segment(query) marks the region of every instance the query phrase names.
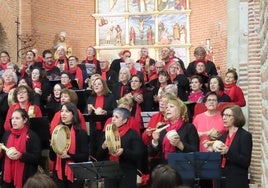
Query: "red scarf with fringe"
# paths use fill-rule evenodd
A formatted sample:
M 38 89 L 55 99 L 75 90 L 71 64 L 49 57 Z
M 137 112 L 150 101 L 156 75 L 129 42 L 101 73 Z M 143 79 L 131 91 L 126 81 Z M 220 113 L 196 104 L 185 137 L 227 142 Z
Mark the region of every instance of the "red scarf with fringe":
M 120 139 L 131 129 L 130 125 L 127 123 L 125 124 L 121 125 L 123 126 L 118 127 L 119 135 L 120 135 Z M 109 154 L 109 158 L 111 161 L 115 161 L 119 162 L 119 157 L 117 156 L 115 156 L 110 153 Z
M 70 147 L 68 151 L 69 154 L 75 154 L 76 152 L 76 134 L 74 129 L 72 125 L 70 132 L 71 140 L 71 142 Z M 74 176 L 72 171 L 68 164 L 74 161 L 70 160 L 72 159 L 67 159 L 65 165 L 64 169 L 64 173 L 68 180 L 72 182 L 74 182 Z M 63 171 L 62 166 L 62 160 L 57 154 L 56 160 L 56 164 L 55 169 L 57 173 L 58 178 L 61 180 L 63 180 L 63 176 L 62 175 Z
M 168 155 L 168 153 L 174 153 L 176 150 L 175 146 L 173 146 L 171 145 L 169 140 L 165 134 L 162 144 L 162 151 L 165 159 L 167 159 Z M 167 132 L 172 130 L 176 130 L 177 131 L 182 127 L 183 123 L 184 122 L 180 119 L 178 120 L 174 123 L 169 122 L 168 124 L 170 125 L 170 126 L 166 128 L 166 130 Z
M 9 159 L 6 155 L 5 159 L 4 168 L 4 175 L 3 180 L 8 183 L 10 183 L 14 180 L 14 186 L 17 188 L 22 188 L 23 186 L 23 175 L 25 164 L 25 163 L 18 159 L 19 160 L 13 160 Z M 15 147 L 17 151 L 21 152 L 22 154 L 26 152 L 26 143 L 29 138 L 28 134 L 28 127 L 26 124 L 22 129 L 13 129 L 12 127 L 10 135 L 8 138 L 6 147 L 10 148 L 11 147 Z

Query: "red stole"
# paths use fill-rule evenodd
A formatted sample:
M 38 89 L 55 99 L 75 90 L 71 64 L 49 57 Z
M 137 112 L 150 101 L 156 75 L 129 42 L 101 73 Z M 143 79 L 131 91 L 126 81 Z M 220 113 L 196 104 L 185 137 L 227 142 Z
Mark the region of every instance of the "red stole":
M 141 123 L 142 122 L 141 115 L 141 110 L 142 112 L 140 104 L 136 102 L 136 106 L 135 117 L 136 117 L 138 122 Z M 131 91 L 132 95 L 136 94 L 134 93 L 139 94 L 143 94 L 142 90 L 140 88 L 139 90 L 133 91 Z
M 176 151 L 176 147 L 171 145 L 169 141 L 169 140 L 165 134 L 162 144 L 162 151 L 165 159 L 167 159 L 168 155 L 168 153 L 174 153 Z M 180 119 L 178 120 L 174 123 L 169 123 L 170 126 L 166 128 L 166 130 L 167 132 L 172 130 L 176 130 L 177 131 L 182 127 L 183 123 L 184 122 Z
M 68 89 L 69 89 L 73 87 L 74 86 L 70 83 L 69 83 L 64 86 Z
M 75 73 L 75 79 L 78 79 L 77 83 L 78 82 L 79 89 L 83 89 L 83 75 L 82 70 L 78 67 L 74 67 L 76 68 L 70 68 L 69 71 L 73 76 Z
M 5 159 L 4 168 L 5 169 L 4 176 L 3 178 L 5 182 L 10 183 L 14 180 L 14 186 L 17 188 L 22 188 L 23 184 L 23 175 L 25 164 L 25 163 L 20 160 L 13 160 L 9 159 L 6 155 Z M 18 151 L 22 153 L 22 154 L 26 152 L 26 143 L 28 138 L 29 140 L 28 131 L 28 126 L 24 125 L 25 126 L 21 129 L 13 129 L 12 127 L 10 135 L 8 138 L 6 147 L 10 148 L 11 147 L 15 147 Z
M 76 152 L 76 134 L 74 129 L 72 125 L 70 132 L 71 140 L 71 142 L 70 147 L 68 151 L 69 154 L 75 154 Z M 68 164 L 74 161 L 70 160 L 69 158 L 66 162 L 64 169 L 64 173 L 68 180 L 72 182 L 74 181 L 74 178 L 73 173 L 71 169 Z M 63 180 L 62 173 L 62 160 L 57 154 L 56 160 L 56 164 L 55 169 L 57 173 L 58 178 L 61 180 Z
M 225 141 L 225 145 L 228 147 L 230 147 L 230 146 L 232 143 L 237 131 L 235 132 L 234 132 L 230 137 L 228 133 L 226 139 Z M 221 167 L 224 168 L 226 164 L 226 157 L 224 156 L 223 155 L 222 160 Z
M 69 70 L 69 67 L 67 57 L 64 57 L 63 61 L 64 61 L 63 65 L 64 63 L 64 68 L 62 69 L 67 70 Z M 58 58 L 55 62 L 55 66 L 58 66 L 60 64 L 60 60 Z M 62 70 L 61 69 L 61 71 L 62 71 Z
M 36 88 L 41 89 L 42 84 L 41 83 L 40 81 L 33 81 L 32 84 L 32 88 L 35 89 Z
M 0 63 L 0 68 L 1 66 L 2 70 L 6 70 L 7 69 L 7 65 L 9 62 L 5 63 Z
M 92 61 L 96 68 L 97 70 L 97 61 L 96 56 L 95 58 L 94 56 Z M 85 63 L 91 63 L 89 62 L 90 60 L 88 58 L 88 56 L 85 60 Z
M 121 139 L 131 128 L 130 125 L 126 123 L 126 124 L 123 125 L 119 127 L 118 128 L 119 134 Z M 112 161 L 119 161 L 119 157 L 117 156 L 115 156 L 109 153 L 109 159 Z
M 3 90 L 5 93 L 9 93 L 10 90 L 15 87 L 15 83 L 11 83 L 11 84 L 4 83 L 4 87 Z
M 136 75 L 137 75 L 138 70 L 137 72 L 136 68 L 132 68 L 130 71 L 131 76 Z
M 124 93 L 125 90 L 127 86 L 123 84 L 122 85 L 120 88 L 120 98 L 123 97 Z
M 104 96 L 97 96 L 96 99 L 94 107 L 97 108 L 99 107 L 103 109 L 104 103 Z M 101 122 L 96 122 L 96 130 L 101 130 L 102 128 Z
M 104 69 L 106 70 L 101 70 L 101 76 L 106 82 L 107 78 L 107 73 L 109 70 L 109 68 Z
M 55 65 L 54 63 L 50 65 L 48 65 L 45 63 L 43 63 L 43 69 L 44 67 L 45 71 L 49 71 L 54 69 Z

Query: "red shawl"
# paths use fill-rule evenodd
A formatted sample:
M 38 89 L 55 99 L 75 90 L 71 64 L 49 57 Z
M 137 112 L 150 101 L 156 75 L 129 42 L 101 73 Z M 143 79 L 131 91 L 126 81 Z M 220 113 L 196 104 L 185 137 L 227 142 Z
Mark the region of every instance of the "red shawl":
M 20 160 L 12 160 L 6 156 L 5 158 L 4 169 L 5 170 L 3 178 L 5 182 L 10 183 L 14 180 L 14 186 L 17 188 L 22 188 L 23 184 L 23 175 L 24 171 L 25 163 Z M 28 126 L 24 125 L 25 126 L 21 129 L 13 129 L 12 127 L 10 135 L 8 138 L 6 147 L 10 148 L 11 147 L 15 147 L 17 151 L 21 152 L 22 154 L 26 152 L 26 143 L 29 138 L 28 134 Z
M 167 159 L 168 155 L 168 153 L 174 153 L 176 150 L 175 146 L 173 146 L 171 145 L 169 140 L 165 134 L 162 144 L 162 148 L 163 152 L 162 150 L 165 159 Z M 172 130 L 176 130 L 177 131 L 182 127 L 183 123 L 184 122 L 180 119 L 174 123 L 173 124 L 169 122 L 169 124 L 170 126 L 166 128 L 166 130 L 167 132 Z
M 76 136 L 75 131 L 72 125 L 70 132 L 71 140 L 71 142 L 70 147 L 68 151 L 69 154 L 75 154 L 76 152 Z M 64 173 L 68 180 L 72 182 L 74 181 L 74 178 L 73 173 L 71 169 L 68 164 L 69 163 L 74 162 L 70 159 L 69 158 L 66 162 L 64 169 Z M 58 178 L 61 180 L 63 180 L 62 173 L 62 159 L 57 154 L 56 160 L 56 164 L 55 169 L 57 173 Z
M 94 107 L 97 108 L 99 107 L 103 109 L 104 105 L 104 96 L 97 96 L 96 99 Z M 96 122 L 96 130 L 101 130 L 102 128 L 101 122 Z
M 8 69 L 7 68 L 7 65 L 9 62 L 5 63 L 0 63 L 0 67 L 4 70 Z
M 49 71 L 54 69 L 55 65 L 53 62 L 51 65 L 47 65 L 46 63 L 43 63 L 43 69 L 44 67 L 45 71 Z
M 94 56 L 92 61 L 96 68 L 97 68 L 97 61 L 96 56 L 95 58 Z M 88 58 L 88 56 L 85 60 L 85 63 L 91 63 L 89 62 L 90 60 Z
M 69 68 L 67 57 L 64 57 L 63 61 L 64 59 L 64 70 L 68 70 Z M 60 62 L 58 58 L 55 62 L 55 66 L 58 66 Z M 61 71 L 62 71 L 62 70 L 61 69 Z
M 82 70 L 78 67 L 74 67 L 76 68 L 70 68 L 69 70 L 70 74 L 74 75 L 75 73 L 75 79 L 79 80 L 78 81 L 77 80 L 79 88 L 79 89 L 83 89 L 83 75 Z
M 32 88 L 35 89 L 36 88 L 41 89 L 42 85 L 40 81 L 33 81 L 32 84 Z
M 104 69 L 106 70 L 101 70 L 101 76 L 106 82 L 107 78 L 107 73 L 109 70 L 109 68 Z
M 236 134 L 236 132 L 234 132 L 231 136 L 230 138 L 229 133 L 226 138 L 225 144 L 227 147 L 231 147 L 229 146 L 231 145 Z M 224 168 L 226 164 L 226 158 L 224 155 L 222 159 L 221 167 Z

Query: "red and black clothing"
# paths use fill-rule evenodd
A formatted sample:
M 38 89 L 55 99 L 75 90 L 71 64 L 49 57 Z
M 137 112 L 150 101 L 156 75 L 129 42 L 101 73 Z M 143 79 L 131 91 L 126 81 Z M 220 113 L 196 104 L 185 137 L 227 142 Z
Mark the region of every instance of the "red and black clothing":
M 121 148 L 123 148 L 123 152 L 118 158 L 110 157 L 108 149 L 103 150 L 100 144 L 100 146 L 97 155 L 97 159 L 100 160 L 117 160 L 124 174 L 122 178 L 110 180 L 105 179 L 104 186 L 104 187 L 115 188 L 136 188 L 137 186 L 137 170 L 139 167 L 139 163 L 143 158 L 143 153 L 145 153 L 146 152 L 140 137 L 136 132 L 137 131 L 132 130 L 128 125 L 125 124 L 120 127 L 119 126 L 119 131 L 121 142 Z M 104 132 L 102 132 L 102 144 L 104 140 Z
M 206 66 L 205 70 L 208 76 L 209 77 L 213 75 L 218 75 L 217 70 L 215 64 L 211 61 L 207 60 L 205 63 L 205 68 Z M 186 73 L 187 77 L 190 77 L 196 74 L 196 72 L 195 65 L 196 65 L 195 61 L 194 61 L 190 63 L 187 68 Z M 196 61 L 198 61 L 197 59 Z
M 18 188 L 22 188 L 24 184 L 28 178 L 36 173 L 38 168 L 37 168 L 40 161 L 41 155 L 41 144 L 39 139 L 36 133 L 29 129 L 26 124 L 22 129 L 18 130 L 19 129 L 12 129 L 6 132 L 5 133 L 1 142 L 9 148 L 14 146 L 18 151 L 22 153 L 20 159 L 16 160 L 11 160 L 4 154 L 3 149 L 0 154 L 3 159 L 2 164 L 2 173 L 4 187 L 12 186 Z M 38 126 L 37 124 L 33 126 Z

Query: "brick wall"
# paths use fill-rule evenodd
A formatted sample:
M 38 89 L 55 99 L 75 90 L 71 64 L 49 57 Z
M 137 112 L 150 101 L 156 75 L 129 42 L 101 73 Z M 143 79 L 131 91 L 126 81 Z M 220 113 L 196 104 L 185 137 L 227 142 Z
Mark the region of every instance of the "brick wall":
M 262 171 L 261 182 L 263 187 L 267 187 L 268 185 L 268 165 L 267 167 L 268 161 L 268 55 L 267 57 L 268 51 L 268 0 L 264 1 L 260 1 L 260 24 L 259 28 L 257 27 L 259 34 L 261 48 L 260 49 L 261 78 L 262 102 L 262 122 L 261 120 L 262 126 L 262 131 L 261 138 L 262 136 L 261 142 L 262 160 L 261 159 Z
M 94 13 L 95 7 L 94 1 L 90 0 L 85 0 L 81 1 L 77 0 L 60 0 L 56 1 L 52 0 L 41 1 L 37 0 L 32 0 L 32 19 L 32 27 L 36 30 L 39 37 L 38 43 L 36 44 L 36 48 L 41 52 L 45 49 L 54 49 L 57 39 L 58 34 L 62 31 L 66 31 L 66 41 L 67 45 L 71 47 L 73 52 L 72 54 L 78 56 L 80 60 L 85 57 L 85 50 L 87 46 L 95 44 L 95 19 L 90 15 Z
M 262 101 L 261 84 L 261 65 L 260 61 L 261 53 L 261 44 L 259 36 L 260 20 L 260 1 L 249 1 L 248 16 L 249 29 L 248 60 L 248 103 L 249 109 L 248 107 L 249 113 L 249 130 L 253 135 L 253 151 L 252 155 L 251 168 L 250 168 L 252 183 L 258 184 L 259 186 L 264 187 L 262 180 L 263 172 L 263 149 L 262 145 L 264 132 L 263 129 L 264 123 L 262 119 L 263 118 L 262 113 L 262 106 L 260 101 Z
M 191 60 L 194 60 L 193 52 L 196 47 L 201 45 L 201 46 L 205 47 L 205 40 L 210 38 L 211 46 L 213 47 L 214 55 L 214 61 L 216 66 L 220 68 L 219 72 L 224 74 L 226 71 L 226 61 L 227 31 L 227 1 L 217 0 L 212 1 L 190 1 L 190 6 L 191 12 L 190 19 L 191 41 L 192 47 L 190 48 Z
M 9 52 L 12 61 L 16 62 L 16 50 L 17 52 L 16 46 L 17 48 L 16 41 L 16 26 L 15 22 L 18 16 L 19 10 L 18 11 L 19 8 L 18 1 L 6 0 L 0 0 L 0 23 L 1 25 L 3 30 L 1 32 L 2 36 L 0 36 L 0 39 L 3 41 L 0 41 L 1 45 L 2 48 L 0 50 L 6 50 Z

